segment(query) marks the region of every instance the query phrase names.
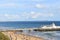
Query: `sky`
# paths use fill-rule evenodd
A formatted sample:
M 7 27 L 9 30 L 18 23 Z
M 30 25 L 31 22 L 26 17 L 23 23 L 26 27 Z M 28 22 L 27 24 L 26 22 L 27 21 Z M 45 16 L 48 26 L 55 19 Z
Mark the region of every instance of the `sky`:
M 0 21 L 60 21 L 60 0 L 0 0 Z

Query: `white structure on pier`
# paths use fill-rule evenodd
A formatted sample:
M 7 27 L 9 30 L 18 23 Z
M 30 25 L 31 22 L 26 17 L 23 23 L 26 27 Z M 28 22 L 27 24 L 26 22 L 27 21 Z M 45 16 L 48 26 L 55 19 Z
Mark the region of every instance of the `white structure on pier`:
M 46 29 L 57 28 L 55 29 L 60 28 L 60 26 L 56 26 L 53 22 L 52 25 L 47 26 L 43 26 L 42 29 Z

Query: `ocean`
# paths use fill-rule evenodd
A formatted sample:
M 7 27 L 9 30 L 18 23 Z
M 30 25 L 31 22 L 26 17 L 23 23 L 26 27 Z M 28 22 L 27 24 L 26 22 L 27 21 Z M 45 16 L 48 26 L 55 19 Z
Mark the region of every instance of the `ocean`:
M 2 30 L 7 29 L 13 29 L 26 28 L 40 28 L 44 26 L 45 25 L 52 25 L 50 24 L 55 23 L 56 26 L 60 26 L 60 21 L 12 21 L 10 22 L 0 22 L 0 29 L 4 29 Z M 44 40 L 60 40 L 60 31 L 47 32 L 39 32 L 31 31 L 29 34 L 28 31 L 24 31 L 25 34 L 31 35 L 39 37 L 42 37 L 46 39 Z
M 0 22 L 0 28 L 10 28 L 8 29 L 13 28 L 34 28 L 38 27 L 39 28 L 45 25 L 52 25 L 50 24 L 55 23 L 56 26 L 60 26 L 60 21 L 14 21 L 10 22 Z

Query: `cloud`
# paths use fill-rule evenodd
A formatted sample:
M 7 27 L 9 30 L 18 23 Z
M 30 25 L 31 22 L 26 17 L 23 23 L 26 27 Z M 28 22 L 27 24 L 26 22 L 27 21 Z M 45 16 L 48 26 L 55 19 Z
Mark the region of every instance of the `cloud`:
M 52 13 L 38 13 L 33 11 L 29 13 L 22 14 L 23 16 L 21 17 L 25 17 L 27 19 L 32 18 L 36 18 L 36 19 L 41 17 L 45 18 L 46 17 L 54 17 L 54 14 Z
M 0 2 L 0 7 L 3 8 L 18 8 L 16 9 L 21 8 L 29 8 L 34 7 L 32 5 L 28 5 L 23 3 L 3 3 L 1 4 Z
M 46 8 L 46 6 L 42 4 L 36 4 L 35 7 L 38 8 Z
M 41 1 L 46 1 L 44 0 L 31 0 L 34 1 L 38 2 Z
M 43 18 L 48 17 L 53 17 L 53 14 L 49 13 L 51 14 L 47 13 L 49 14 L 39 13 L 35 13 L 37 14 L 34 14 L 30 17 L 34 18 L 45 17 Z
M 45 18 L 49 17 L 50 18 L 54 17 L 54 14 L 52 13 L 38 13 L 33 11 L 29 13 L 26 12 L 21 14 L 1 14 L 0 17 L 0 21 L 11 21 L 15 20 L 13 21 L 18 20 L 29 20 L 31 18 L 32 18 L 31 21 L 33 19 L 37 19 L 38 21 L 38 17 L 40 19 L 41 18 Z
M 10 14 L 5 14 L 4 16 L 9 19 L 19 19 L 21 17 L 19 15 L 15 15 L 14 13 L 14 15 Z
M 7 14 L 0 14 L 0 21 L 15 21 L 20 19 L 21 18 L 20 15 L 16 14 L 9 14 L 5 13 Z
M 4 4 L 0 4 L 0 7 L 13 7 L 17 5 L 13 3 L 2 3 Z
M 52 13 L 39 13 L 31 12 L 30 17 L 33 18 L 45 17 L 53 17 L 55 15 Z

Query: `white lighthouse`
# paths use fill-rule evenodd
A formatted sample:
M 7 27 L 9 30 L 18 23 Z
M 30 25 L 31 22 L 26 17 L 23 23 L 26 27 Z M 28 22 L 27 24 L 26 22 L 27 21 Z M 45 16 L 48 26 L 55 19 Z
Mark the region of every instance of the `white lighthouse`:
M 48 28 L 49 29 L 53 28 L 57 28 L 55 24 L 53 23 L 50 25 L 41 27 L 47 29 Z
M 55 28 L 56 28 L 56 26 L 53 22 L 52 27 Z

